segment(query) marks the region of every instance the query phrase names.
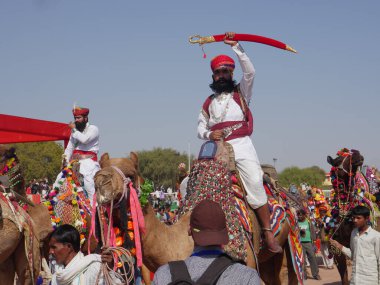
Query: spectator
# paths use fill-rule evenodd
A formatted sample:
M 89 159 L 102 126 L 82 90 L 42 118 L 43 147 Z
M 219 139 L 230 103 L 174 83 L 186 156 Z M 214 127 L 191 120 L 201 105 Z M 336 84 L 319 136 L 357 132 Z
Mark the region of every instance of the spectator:
M 40 186 L 38 182 L 35 182 L 31 187 L 31 194 L 38 194 L 40 191 Z
M 319 221 L 318 221 L 321 231 L 320 229 L 321 247 L 321 251 L 323 262 L 326 268 L 329 269 L 333 269 L 333 266 L 334 262 L 333 258 L 329 258 L 329 248 L 328 250 L 329 245 L 327 240 L 325 239 L 324 230 L 323 230 L 330 221 L 331 219 L 327 214 L 327 208 L 324 204 L 319 207 Z
M 113 258 L 111 252 L 104 251 L 102 255 L 92 254 L 85 256 L 80 251 L 80 235 L 77 229 L 70 225 L 66 224 L 59 227 L 52 232 L 49 243 L 49 252 L 55 259 L 56 263 L 59 267 L 53 275 L 51 285 L 61 285 L 84 284 L 95 284 L 101 268 L 101 262 L 107 262 L 112 268 L 112 262 Z M 99 285 L 105 285 L 104 279 L 102 274 L 99 275 Z M 116 277 L 112 277 L 114 284 L 121 284 Z
M 319 271 L 315 254 L 315 250 L 314 243 L 316 236 L 315 230 L 312 224 L 306 217 L 306 211 L 302 209 L 297 211 L 298 221 L 299 226 L 301 230 L 300 229 L 301 237 L 301 242 L 303 250 L 305 263 L 304 261 L 305 266 L 304 270 L 306 273 L 306 257 L 308 258 L 313 278 L 317 280 L 321 280 L 319 273 Z M 305 273 L 305 278 L 307 275 Z
M 228 236 L 225 215 L 218 203 L 208 200 L 204 200 L 197 205 L 191 213 L 189 234 L 193 238 L 195 246 L 193 254 L 184 261 L 180 261 L 172 262 L 159 268 L 154 277 L 153 285 L 180 284 L 192 284 L 192 282 L 198 282 L 201 284 L 216 284 L 220 285 L 227 284 L 238 284 L 242 285 L 246 284 L 255 285 L 260 285 L 260 279 L 256 270 L 235 262 L 223 252 L 222 246 L 228 243 Z M 206 279 L 205 271 L 209 274 L 210 278 Z M 215 270 L 216 265 L 220 266 L 221 270 Z M 185 280 L 189 283 L 180 283 Z
M 350 248 L 346 248 L 338 242 L 332 239 L 330 240 L 331 244 L 340 250 L 353 261 L 351 281 L 350 285 L 361 284 L 372 285 L 380 284 L 380 233 L 373 229 L 369 226 L 370 218 L 370 210 L 364 206 L 356 206 L 352 211 L 353 220 L 355 227 L 351 234 L 350 243 Z

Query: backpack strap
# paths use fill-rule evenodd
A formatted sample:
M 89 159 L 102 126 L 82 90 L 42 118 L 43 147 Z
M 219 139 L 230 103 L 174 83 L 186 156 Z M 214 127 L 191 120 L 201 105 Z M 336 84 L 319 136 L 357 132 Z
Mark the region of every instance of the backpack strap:
M 199 285 L 209 285 L 216 284 L 221 275 L 228 267 L 234 263 L 236 263 L 228 255 L 224 254 L 216 258 L 210 265 L 203 274 L 197 281 L 196 284 Z
M 180 261 L 173 261 L 168 263 L 169 265 L 170 271 L 172 278 L 172 282 L 168 284 L 195 284 L 192 280 L 188 270 L 186 264 L 183 260 L 178 260 Z

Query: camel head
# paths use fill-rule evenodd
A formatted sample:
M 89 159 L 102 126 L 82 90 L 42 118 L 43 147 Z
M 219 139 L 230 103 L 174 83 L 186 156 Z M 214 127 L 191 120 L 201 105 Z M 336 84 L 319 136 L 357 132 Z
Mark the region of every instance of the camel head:
M 360 166 L 362 166 L 364 161 L 364 157 L 360 153 L 358 150 L 348 150 L 347 148 L 343 148 L 337 152 L 337 157 L 333 159 L 331 156 L 327 156 L 327 161 L 336 171 L 338 178 L 344 181 L 348 181 L 350 174 L 354 175 Z
M 132 152 L 130 154 L 130 158 L 110 158 L 108 153 L 103 154 L 100 161 L 101 170 L 97 172 L 94 178 L 95 186 L 98 202 L 100 204 L 109 204 L 112 200 L 117 201 L 120 199 L 123 194 L 124 190 L 124 183 L 123 178 L 117 171 L 114 167 L 119 168 L 124 175 L 132 181 L 135 185 L 139 183 L 138 168 L 138 157 L 136 153 Z

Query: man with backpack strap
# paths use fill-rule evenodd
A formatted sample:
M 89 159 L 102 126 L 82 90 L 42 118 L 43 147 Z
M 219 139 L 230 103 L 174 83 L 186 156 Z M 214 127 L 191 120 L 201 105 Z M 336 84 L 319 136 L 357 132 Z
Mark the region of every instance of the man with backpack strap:
M 195 284 L 210 285 L 214 284 L 221 285 L 226 284 L 255 285 L 260 285 L 260 279 L 256 270 L 236 262 L 223 252 L 222 246 L 228 243 L 229 238 L 227 231 L 225 215 L 218 203 L 208 200 L 204 200 L 197 205 L 191 213 L 189 235 L 192 236 L 195 245 L 193 253 L 190 257 L 183 261 L 174 261 L 160 267 L 155 274 L 153 282 L 154 285 L 176 285 Z

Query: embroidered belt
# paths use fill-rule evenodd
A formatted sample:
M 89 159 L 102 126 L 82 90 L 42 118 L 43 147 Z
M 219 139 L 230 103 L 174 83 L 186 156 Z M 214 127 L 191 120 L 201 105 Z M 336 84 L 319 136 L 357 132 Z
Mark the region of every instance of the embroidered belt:
M 81 160 L 89 158 L 93 160 L 93 161 L 97 161 L 98 160 L 97 155 L 95 152 L 89 151 L 78 150 L 74 150 L 72 159 L 76 159 Z

